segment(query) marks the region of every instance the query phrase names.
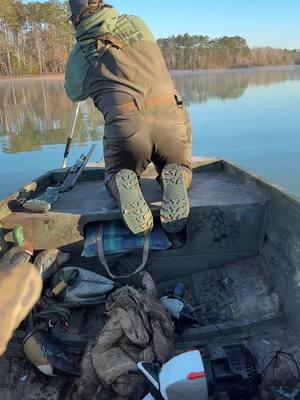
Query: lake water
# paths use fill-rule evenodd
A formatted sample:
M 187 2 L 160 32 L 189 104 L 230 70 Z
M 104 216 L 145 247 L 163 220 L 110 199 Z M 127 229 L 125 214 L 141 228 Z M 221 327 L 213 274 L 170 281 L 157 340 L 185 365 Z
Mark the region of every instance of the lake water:
M 193 126 L 193 155 L 218 156 L 231 160 L 254 173 L 283 186 L 300 197 L 300 66 L 285 67 L 242 69 L 223 71 L 177 72 L 172 74 L 176 86 L 184 99 L 188 104 Z M 65 144 L 71 122 L 74 106 L 67 98 L 64 91 L 62 78 L 29 79 L 0 80 L 0 199 L 46 171 L 57 168 L 61 166 Z M 91 101 L 81 104 L 80 114 L 70 155 L 69 164 L 75 161 L 82 152 L 87 152 L 92 142 L 99 145 L 90 161 L 102 160 L 102 147 L 103 121 L 99 113 L 94 107 Z

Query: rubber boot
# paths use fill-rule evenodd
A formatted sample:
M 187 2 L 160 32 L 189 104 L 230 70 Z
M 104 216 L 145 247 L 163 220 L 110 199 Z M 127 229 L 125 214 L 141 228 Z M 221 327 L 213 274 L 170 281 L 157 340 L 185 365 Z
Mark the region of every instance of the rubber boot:
M 113 179 L 115 181 L 111 183 L 111 190 L 114 196 L 117 200 L 121 211 L 123 220 L 132 233 L 136 235 L 146 235 L 150 233 L 153 227 L 153 217 L 150 209 L 141 192 L 138 178 L 134 171 L 126 169 L 123 169 L 117 173 Z
M 163 168 L 161 176 L 161 182 L 163 193 L 160 215 L 162 225 L 165 230 L 170 233 L 177 233 L 183 230 L 186 224 L 190 209 L 188 195 L 188 191 L 191 180 L 191 172 L 188 172 L 185 168 L 175 164 L 169 164 Z

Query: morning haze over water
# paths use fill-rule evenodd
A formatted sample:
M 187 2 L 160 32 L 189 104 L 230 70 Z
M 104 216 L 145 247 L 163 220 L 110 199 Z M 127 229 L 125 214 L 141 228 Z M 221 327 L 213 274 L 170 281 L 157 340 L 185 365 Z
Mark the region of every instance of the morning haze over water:
M 300 66 L 243 69 L 221 71 L 175 72 L 171 75 L 178 90 L 189 106 L 188 110 L 193 124 L 193 155 L 218 156 L 231 160 L 254 173 L 283 186 L 300 197 L 300 181 L 299 177 L 300 165 Z M 0 177 L 0 199 L 44 172 L 61 166 L 65 144 L 71 122 L 74 106 L 67 98 L 63 86 L 63 78 L 51 77 L 35 79 L 28 78 L 11 80 L 0 80 L 0 160 L 1 164 Z M 82 103 L 69 163 L 73 163 L 83 152 L 87 152 L 91 143 L 99 144 L 93 156 L 92 161 L 102 160 L 102 150 L 103 120 L 91 101 Z

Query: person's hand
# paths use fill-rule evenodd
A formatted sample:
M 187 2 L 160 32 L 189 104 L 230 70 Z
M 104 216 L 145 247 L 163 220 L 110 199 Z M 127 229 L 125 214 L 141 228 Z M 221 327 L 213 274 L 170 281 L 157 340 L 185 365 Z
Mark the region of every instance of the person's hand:
M 22 263 L 15 266 L 8 271 L 0 271 L 0 319 L 1 323 L 0 334 L 0 356 L 6 351 L 8 343 L 12 336 L 14 331 L 27 316 L 40 297 L 43 285 L 41 277 L 35 266 L 30 263 Z

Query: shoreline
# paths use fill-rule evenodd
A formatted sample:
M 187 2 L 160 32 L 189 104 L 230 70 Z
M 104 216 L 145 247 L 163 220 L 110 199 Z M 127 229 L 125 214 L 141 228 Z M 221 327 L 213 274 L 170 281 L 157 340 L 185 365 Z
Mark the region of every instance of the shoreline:
M 192 69 L 180 70 L 169 70 L 170 74 L 183 73 L 197 73 L 201 72 L 205 73 L 210 72 L 225 72 L 231 71 L 229 72 L 244 70 L 245 72 L 249 70 L 264 69 L 268 69 L 266 68 L 272 69 L 290 67 L 300 67 L 300 64 L 278 64 L 280 65 L 260 66 L 241 66 L 226 68 L 218 68 L 202 69 L 198 69 L 190 70 Z M 3 80 L 29 79 L 37 79 L 35 80 L 44 79 L 59 79 L 64 78 L 65 74 L 63 73 L 52 73 L 54 74 L 32 75 L 28 75 L 0 76 L 0 81 Z
M 51 74 L 35 75 L 23 75 L 1 76 L 0 74 L 0 80 L 6 80 L 25 79 L 53 79 L 62 78 L 66 75 L 63 73 L 55 73 Z
M 201 69 L 197 69 L 191 70 L 193 69 L 179 70 L 169 70 L 169 72 L 173 74 L 180 73 L 208 73 L 213 72 L 211 73 L 225 72 L 244 71 L 246 72 L 250 70 L 272 69 L 288 68 L 295 67 L 300 67 L 300 64 L 277 64 L 279 65 L 261 66 L 242 66 L 226 68 L 221 68 Z

